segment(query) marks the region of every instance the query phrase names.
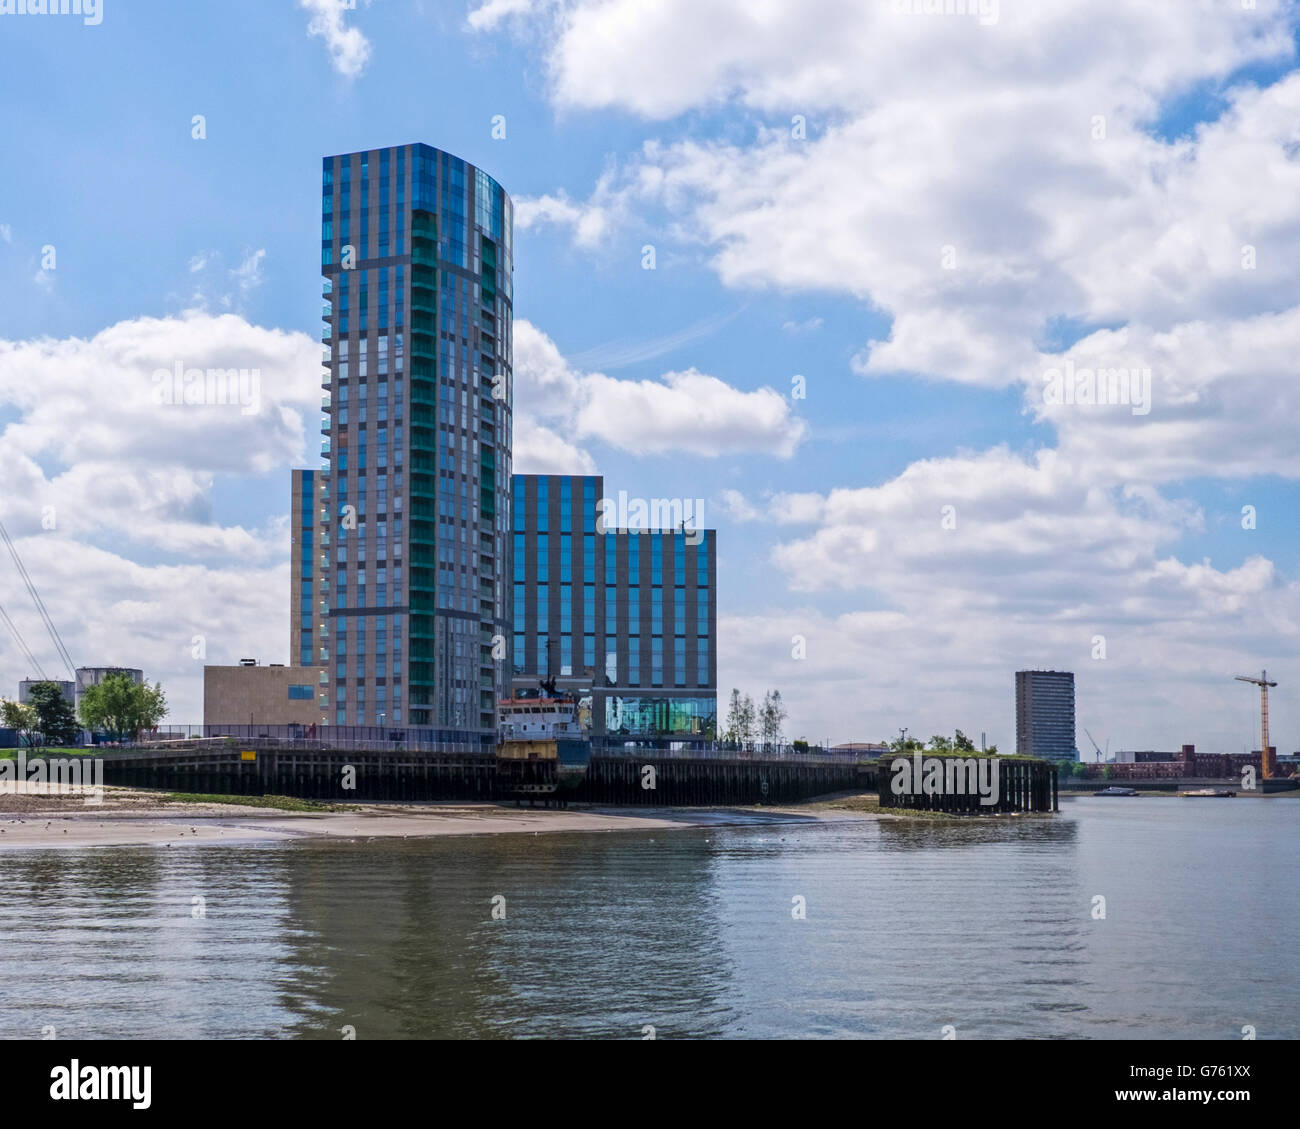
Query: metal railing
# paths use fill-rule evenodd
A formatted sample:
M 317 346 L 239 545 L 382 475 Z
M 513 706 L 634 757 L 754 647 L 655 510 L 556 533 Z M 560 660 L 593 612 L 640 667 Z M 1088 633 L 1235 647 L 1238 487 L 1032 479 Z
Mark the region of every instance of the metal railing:
M 449 754 L 493 754 L 499 737 L 547 739 L 552 737 L 577 738 L 584 736 L 578 729 L 533 734 L 508 723 L 496 732 L 446 730 L 419 727 L 297 725 L 168 725 L 142 734 L 134 746 L 155 748 L 184 743 L 212 743 L 224 739 L 271 748 L 314 750 L 332 749 L 383 752 L 425 752 Z M 759 744 L 742 748 L 731 742 L 691 738 L 631 738 L 621 735 L 591 736 L 593 756 L 675 760 L 694 759 L 835 764 L 870 763 L 876 758 L 871 753 L 787 744 Z
M 420 727 L 292 725 L 192 725 L 164 726 L 141 734 L 136 746 L 158 747 L 173 743 L 227 739 L 237 742 L 294 749 L 342 749 L 368 751 L 412 751 L 446 753 L 489 753 L 495 750 L 496 734 L 491 732 L 447 730 Z
M 625 756 L 634 758 L 711 759 L 772 762 L 781 761 L 842 764 L 873 761 L 869 755 L 854 751 L 828 749 L 820 746 L 796 747 L 790 744 L 769 744 L 742 748 L 727 742 L 713 741 L 628 741 L 625 737 L 593 737 L 593 754 L 606 757 Z

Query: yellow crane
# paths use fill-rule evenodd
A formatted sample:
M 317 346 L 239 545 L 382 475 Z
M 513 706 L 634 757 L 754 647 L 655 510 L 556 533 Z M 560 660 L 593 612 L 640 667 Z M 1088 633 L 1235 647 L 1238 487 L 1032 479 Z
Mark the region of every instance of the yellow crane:
M 1259 678 L 1247 676 L 1235 676 L 1235 680 L 1251 683 L 1259 686 L 1261 691 L 1261 777 L 1267 779 L 1271 777 L 1269 753 L 1268 687 L 1276 687 L 1279 683 L 1267 679 L 1267 673 L 1265 669 Z

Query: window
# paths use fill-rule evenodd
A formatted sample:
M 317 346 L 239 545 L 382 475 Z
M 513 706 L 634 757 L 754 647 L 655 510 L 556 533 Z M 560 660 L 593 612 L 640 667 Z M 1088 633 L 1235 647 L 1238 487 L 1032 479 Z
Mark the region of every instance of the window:
M 315 697 L 314 688 L 310 685 L 290 685 L 288 688 L 288 696 L 289 700 L 302 700 L 313 701 Z

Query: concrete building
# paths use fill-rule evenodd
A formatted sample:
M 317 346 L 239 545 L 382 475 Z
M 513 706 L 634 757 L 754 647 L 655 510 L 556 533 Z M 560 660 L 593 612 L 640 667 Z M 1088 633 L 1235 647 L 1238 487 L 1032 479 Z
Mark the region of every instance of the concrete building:
M 110 667 L 82 667 L 75 670 L 74 706 L 78 707 L 87 689 L 101 683 L 108 675 L 127 674 L 137 686 L 143 684 L 144 679 L 143 670 L 136 668 Z
M 1060 761 L 1077 761 L 1074 676 L 1072 672 L 1025 670 L 1016 673 L 1016 755 L 1040 757 Z
M 77 699 L 75 682 L 46 679 L 25 679 L 19 683 L 18 696 L 19 703 L 24 704 L 28 703 L 31 688 L 44 682 L 54 682 L 59 688 L 63 696 L 70 705 L 75 705 Z
M 536 688 L 541 678 L 554 678 L 558 687 L 592 698 L 592 735 L 625 735 L 631 738 L 716 737 L 716 533 L 700 529 L 654 530 L 605 526 L 604 484 L 601 476 L 515 475 L 512 482 L 513 588 L 511 679 L 514 689 Z
M 311 725 L 319 722 L 320 714 L 317 699 L 321 670 L 315 667 L 279 665 L 260 666 L 250 658 L 234 666 L 204 666 L 204 725 L 208 727 L 233 726 L 256 726 Z
M 295 561 L 291 661 L 302 666 L 310 653 L 327 674 L 315 702 L 330 724 L 426 727 L 458 732 L 495 731 L 497 699 L 508 691 L 509 665 L 496 659 L 510 633 L 505 591 L 510 573 L 508 528 L 512 425 L 512 203 L 497 181 L 461 159 L 422 144 L 325 157 L 323 164 L 322 235 L 326 369 L 321 471 L 294 476 Z

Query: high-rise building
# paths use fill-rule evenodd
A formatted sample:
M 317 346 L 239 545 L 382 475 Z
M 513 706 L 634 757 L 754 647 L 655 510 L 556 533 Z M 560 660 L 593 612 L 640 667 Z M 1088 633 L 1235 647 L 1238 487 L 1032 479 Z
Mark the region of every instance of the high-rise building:
M 1072 672 L 1027 670 L 1016 672 L 1016 750 L 1018 755 L 1073 761 L 1077 759 L 1074 676 Z
M 512 380 L 512 203 L 499 184 L 480 170 L 451 154 L 420 144 L 327 157 L 323 162 L 322 271 L 324 278 L 324 413 L 321 471 L 295 475 L 293 527 L 300 543 L 295 558 L 292 662 L 302 666 L 310 651 L 324 671 L 318 698 L 322 719 L 336 725 L 383 725 L 465 731 L 495 729 L 496 700 L 507 690 L 509 529 Z
M 512 678 L 515 688 L 536 687 L 542 678 L 554 679 L 557 687 L 592 697 L 592 735 L 637 738 L 712 738 L 716 736 L 716 532 L 693 528 L 641 529 L 606 526 L 601 476 L 517 475 L 513 479 L 513 605 Z

